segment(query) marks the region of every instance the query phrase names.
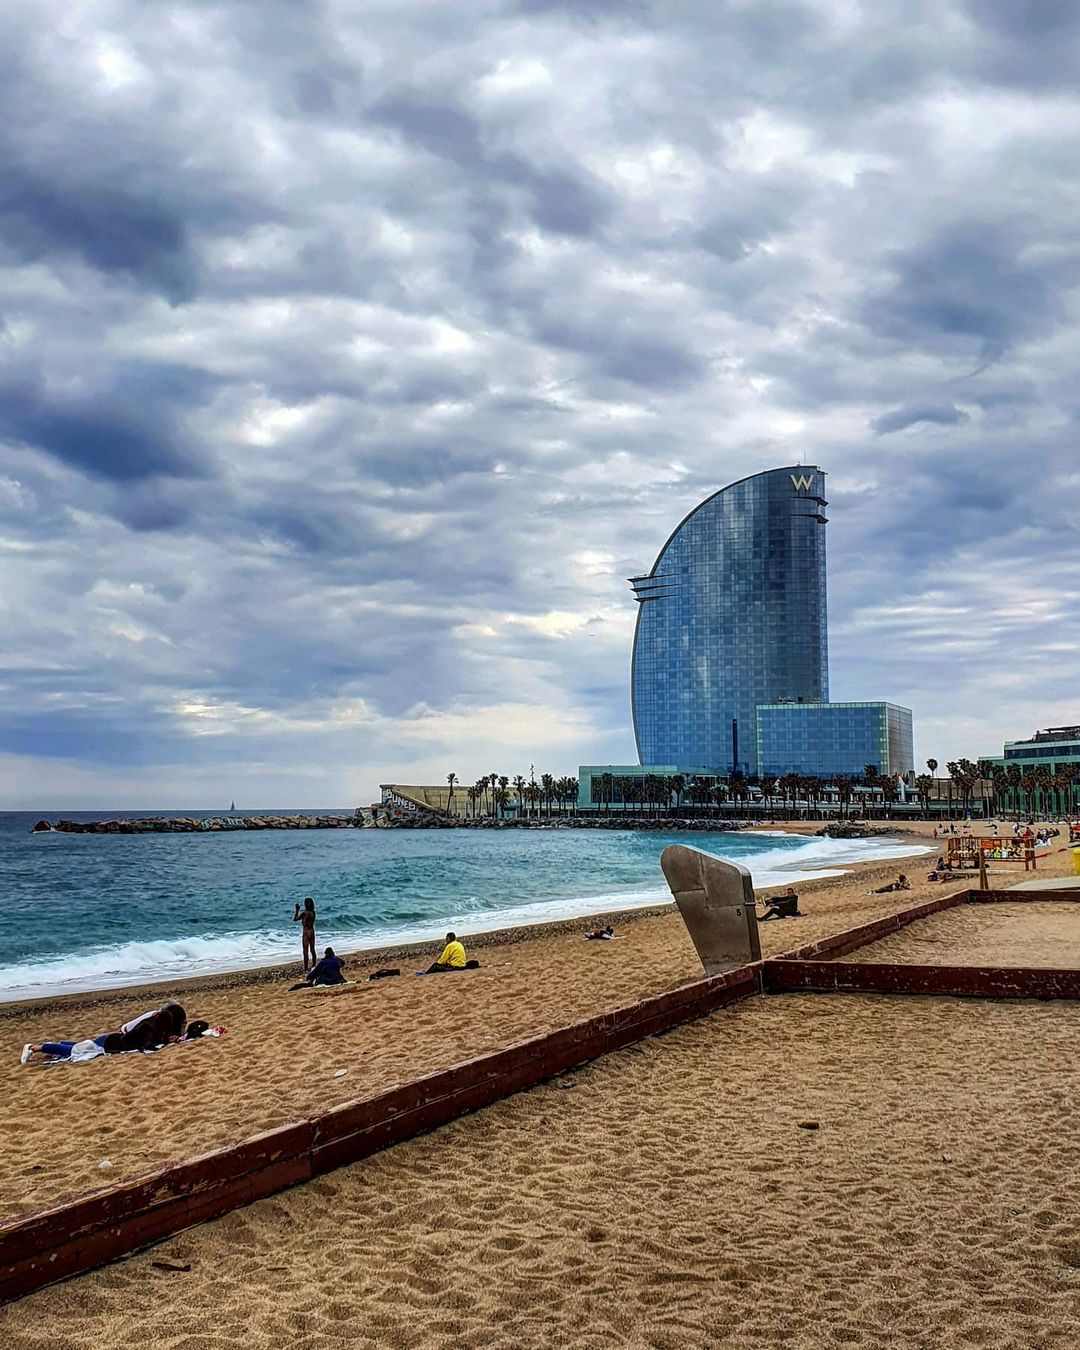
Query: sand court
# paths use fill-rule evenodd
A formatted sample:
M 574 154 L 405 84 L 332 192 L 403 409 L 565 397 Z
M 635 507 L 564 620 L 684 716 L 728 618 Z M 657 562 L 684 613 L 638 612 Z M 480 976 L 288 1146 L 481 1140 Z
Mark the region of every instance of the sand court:
M 963 966 L 1000 966 L 1080 968 L 1080 903 L 1036 900 L 1012 903 L 968 904 L 916 921 L 896 933 L 840 959 L 863 962 Z
M 186 1233 L 144 1254 L 0 1309 L 0 1339 L 12 1350 L 223 1350 L 236 1344 L 266 1350 L 295 1342 L 310 1347 L 621 1347 L 797 1347 L 1072 1350 L 1080 1341 L 1080 1145 L 1073 1126 L 1071 1075 L 1080 1049 L 1080 1005 L 790 994 L 753 998 L 658 1039 L 652 1039 L 359 1164 Z

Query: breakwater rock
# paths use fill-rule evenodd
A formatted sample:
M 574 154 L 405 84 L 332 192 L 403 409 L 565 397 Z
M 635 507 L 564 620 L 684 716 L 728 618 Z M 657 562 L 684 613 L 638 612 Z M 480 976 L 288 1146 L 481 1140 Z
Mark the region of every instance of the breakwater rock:
M 377 821 L 378 828 L 401 829 L 489 829 L 512 830 L 592 829 L 622 831 L 697 831 L 734 832 L 765 823 L 752 820 L 725 820 L 712 818 L 655 816 L 639 817 L 623 814 L 501 819 L 490 817 L 454 817 L 433 814 L 380 811 Z
M 863 822 L 856 821 L 852 822 L 839 822 L 830 824 L 815 832 L 818 837 L 827 837 L 835 839 L 856 839 L 881 836 L 888 836 L 895 833 L 895 827 L 891 830 L 887 827 L 875 827 Z
M 61 819 L 52 824 L 41 820 L 32 827 L 32 833 L 50 829 L 55 832 L 79 834 L 128 834 L 221 832 L 263 830 L 332 829 L 361 827 L 365 822 L 357 816 L 286 816 L 266 815 L 262 816 L 225 816 L 209 818 L 174 817 L 155 817 L 101 820 L 86 822 Z

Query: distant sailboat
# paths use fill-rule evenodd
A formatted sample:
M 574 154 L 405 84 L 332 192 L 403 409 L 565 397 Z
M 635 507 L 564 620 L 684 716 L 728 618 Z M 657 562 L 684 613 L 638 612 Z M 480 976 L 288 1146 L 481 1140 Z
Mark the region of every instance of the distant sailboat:
M 236 812 L 236 806 L 235 801 L 232 801 L 230 807 L 230 812 Z

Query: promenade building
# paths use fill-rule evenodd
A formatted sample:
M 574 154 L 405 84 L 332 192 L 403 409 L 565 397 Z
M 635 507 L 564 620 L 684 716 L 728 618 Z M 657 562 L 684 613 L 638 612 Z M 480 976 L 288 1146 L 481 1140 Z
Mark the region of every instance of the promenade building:
M 1041 766 L 1055 772 L 1064 767 L 1080 767 L 1080 726 L 1074 725 L 1037 731 L 1033 736 L 1023 740 L 1004 742 L 1002 757 L 992 757 L 990 762 L 1008 767 L 1015 766 L 1023 771 Z

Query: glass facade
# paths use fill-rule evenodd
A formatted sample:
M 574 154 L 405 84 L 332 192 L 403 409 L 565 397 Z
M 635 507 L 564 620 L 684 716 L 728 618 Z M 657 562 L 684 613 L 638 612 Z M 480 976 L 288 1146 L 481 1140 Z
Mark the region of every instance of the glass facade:
M 854 702 L 846 703 L 797 704 L 783 703 L 758 707 L 756 725 L 759 773 L 771 777 L 793 772 L 815 775 L 824 778 L 862 775 L 866 765 L 874 764 L 882 775 L 906 774 L 914 768 L 912 715 L 909 709 L 882 702 Z
M 630 579 L 639 607 L 634 643 L 631 681 L 633 722 L 641 764 L 709 764 L 722 771 L 759 772 L 755 708 L 784 699 L 816 704 L 828 699 L 824 472 L 814 466 L 797 466 L 766 471 L 735 483 L 710 496 L 685 518 L 664 545 L 649 575 Z

